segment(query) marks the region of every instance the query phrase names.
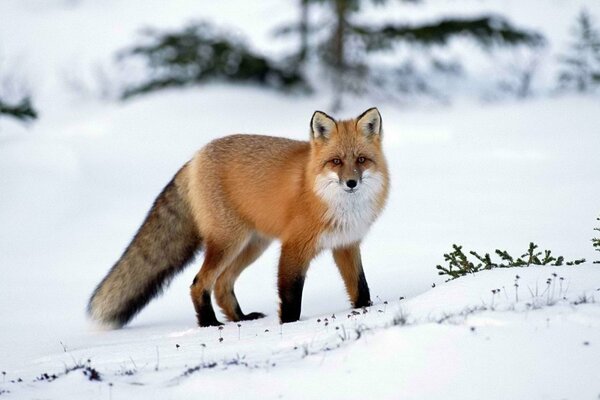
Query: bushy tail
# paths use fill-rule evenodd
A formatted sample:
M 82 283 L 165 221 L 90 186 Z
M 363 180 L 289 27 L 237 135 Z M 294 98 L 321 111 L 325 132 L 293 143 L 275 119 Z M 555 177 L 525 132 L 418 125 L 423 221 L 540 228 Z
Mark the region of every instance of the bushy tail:
M 177 185 L 177 174 L 158 196 L 139 230 L 123 254 L 92 294 L 88 306 L 88 312 L 91 318 L 111 327 L 121 327 L 130 321 L 151 299 L 160 294 L 176 274 L 181 271 L 194 257 L 201 244 L 201 239 L 188 204 L 184 197 L 182 188 Z

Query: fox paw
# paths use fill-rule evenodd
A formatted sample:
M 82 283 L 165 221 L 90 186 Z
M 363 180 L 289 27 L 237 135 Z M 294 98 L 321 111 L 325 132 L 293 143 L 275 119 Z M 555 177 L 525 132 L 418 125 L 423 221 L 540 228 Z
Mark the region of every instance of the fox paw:
M 266 317 L 267 316 L 263 313 L 257 312 L 251 312 L 253 313 L 246 314 L 243 316 L 242 316 L 241 320 L 244 321 L 254 320 Z
M 198 317 L 197 319 L 199 328 L 200 327 L 219 326 L 223 326 L 224 324 L 216 319 L 215 317 L 211 318 L 202 318 Z

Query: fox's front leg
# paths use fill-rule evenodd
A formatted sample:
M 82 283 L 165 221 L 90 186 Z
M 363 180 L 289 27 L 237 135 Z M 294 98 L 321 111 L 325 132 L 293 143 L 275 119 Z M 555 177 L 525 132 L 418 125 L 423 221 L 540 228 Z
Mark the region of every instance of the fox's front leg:
M 303 288 L 307 269 L 312 258 L 312 254 L 308 254 L 304 246 L 283 243 L 282 247 L 278 270 L 278 289 L 280 300 L 280 307 L 279 314 L 281 323 L 292 322 L 299 320 L 301 312 L 301 305 Z
M 333 256 L 336 264 L 340 272 L 344 282 L 353 307 L 358 308 L 371 305 L 370 293 L 363 269 L 362 264 L 359 245 L 355 244 L 347 247 L 334 249 Z

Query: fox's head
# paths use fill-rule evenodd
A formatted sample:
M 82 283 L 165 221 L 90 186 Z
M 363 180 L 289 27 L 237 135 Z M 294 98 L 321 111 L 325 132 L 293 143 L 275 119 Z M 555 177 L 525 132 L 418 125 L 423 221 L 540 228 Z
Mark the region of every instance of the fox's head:
M 350 195 L 366 190 L 377 191 L 387 176 L 386 165 L 382 150 L 382 123 L 381 116 L 377 108 L 370 108 L 354 119 L 337 121 L 323 112 L 316 111 L 311 120 L 311 144 L 313 173 L 316 175 L 315 190 L 322 197 L 328 193 L 328 196 L 346 193 Z
M 389 180 L 386 163 L 382 150 L 382 123 L 380 114 L 376 108 L 370 108 L 355 119 L 337 121 L 326 114 L 318 111 L 314 113 L 311 122 L 311 173 L 314 178 L 313 191 L 327 204 L 327 210 L 324 216 L 336 233 L 321 238 L 320 246 L 331 248 L 347 245 L 361 240 L 370 225 L 380 213 L 387 199 Z

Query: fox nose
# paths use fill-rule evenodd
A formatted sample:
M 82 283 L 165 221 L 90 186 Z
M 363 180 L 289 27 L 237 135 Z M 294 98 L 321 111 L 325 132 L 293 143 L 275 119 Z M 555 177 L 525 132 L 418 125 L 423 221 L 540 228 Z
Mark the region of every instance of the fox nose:
M 355 188 L 357 185 L 357 181 L 351 179 L 346 182 L 346 185 L 351 189 Z

